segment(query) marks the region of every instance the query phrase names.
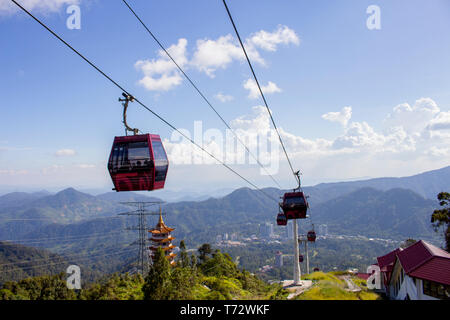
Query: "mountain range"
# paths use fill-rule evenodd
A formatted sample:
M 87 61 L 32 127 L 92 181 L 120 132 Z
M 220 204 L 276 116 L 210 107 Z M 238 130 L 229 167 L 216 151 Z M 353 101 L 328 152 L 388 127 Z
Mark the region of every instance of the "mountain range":
M 130 243 L 136 240 L 136 234 L 125 229 L 136 224 L 136 218 L 118 216 L 118 213 L 134 210 L 121 202 L 146 201 L 161 201 L 157 198 L 131 192 L 122 193 L 110 192 L 95 196 L 69 188 L 54 194 L 45 192 L 31 193 L 16 192 L 0 196 L 0 240 L 10 240 L 30 246 L 44 248 L 56 253 L 63 254 L 80 253 L 90 255 L 112 254 L 126 248 L 131 250 Z M 430 214 L 440 205 L 435 199 L 438 192 L 450 190 L 450 166 L 441 169 L 403 178 L 384 178 L 338 183 L 321 184 L 303 189 L 309 196 L 310 208 L 310 218 L 300 222 L 300 228 L 305 230 L 311 227 L 311 223 L 327 225 L 330 233 L 348 235 L 360 235 L 400 240 L 411 238 L 435 239 L 436 235 L 430 227 Z M 217 235 L 227 233 L 235 233 L 241 236 L 246 236 L 259 233 L 259 225 L 268 222 L 274 223 L 277 212 L 277 200 L 286 191 L 273 188 L 263 188 L 264 193 L 248 188 L 240 188 L 221 198 L 211 198 L 201 201 L 185 201 L 164 204 L 163 209 L 166 214 L 164 219 L 168 225 L 175 227 L 174 236 L 179 240 L 183 239 L 192 246 L 207 242 L 214 242 Z M 102 265 L 103 270 L 114 271 L 121 267 L 122 260 L 107 263 L 100 257 L 90 261 Z M 157 217 L 149 216 L 147 221 L 150 226 L 156 223 Z M 132 255 L 126 255 L 127 259 L 132 259 Z

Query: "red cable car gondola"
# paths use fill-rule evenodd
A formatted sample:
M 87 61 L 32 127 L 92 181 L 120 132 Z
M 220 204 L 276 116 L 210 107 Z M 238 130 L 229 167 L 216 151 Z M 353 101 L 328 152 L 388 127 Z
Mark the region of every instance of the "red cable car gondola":
M 116 191 L 136 191 L 147 190 L 149 191 L 164 188 L 165 181 L 168 169 L 168 160 L 159 135 L 147 134 L 141 134 L 143 135 L 124 136 L 115 137 L 110 156 L 108 166 L 109 171 Z
M 281 205 L 284 213 L 287 219 L 305 219 L 308 207 L 308 203 L 306 198 L 303 192 L 291 192 L 289 193 L 285 193 L 283 197 L 283 201 Z
M 286 216 L 282 213 L 278 213 L 277 217 L 276 221 L 277 219 L 277 225 L 279 225 L 283 226 L 287 225 L 287 220 Z
M 299 255 L 299 263 L 301 263 L 305 260 L 304 259 L 303 255 Z
M 119 99 L 119 101 L 125 101 L 124 106 L 124 123 L 127 131 L 132 131 L 135 135 L 127 136 L 115 136 L 108 163 L 108 170 L 110 174 L 116 191 L 149 191 L 164 188 L 169 162 L 160 137 L 159 135 L 151 134 L 137 134 L 139 130 L 130 128 L 126 121 L 126 111 L 129 101 L 133 101 L 133 97 L 125 94 L 122 95 L 127 99 Z
M 308 207 L 309 206 L 305 195 L 301 189 L 301 185 L 299 175 L 299 170 L 295 174 L 297 178 L 298 182 L 298 187 L 292 191 L 284 194 L 282 203 L 280 204 L 283 211 L 287 219 L 305 219 Z
M 307 240 L 310 242 L 315 242 L 316 238 L 316 234 L 314 230 L 312 230 L 308 232 L 307 235 Z

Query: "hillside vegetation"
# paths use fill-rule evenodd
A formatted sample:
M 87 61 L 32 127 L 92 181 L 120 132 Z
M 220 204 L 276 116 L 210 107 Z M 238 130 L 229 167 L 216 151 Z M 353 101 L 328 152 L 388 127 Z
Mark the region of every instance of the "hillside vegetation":
M 179 262 L 176 267 L 171 267 L 166 259 L 162 250 L 157 251 L 155 261 L 151 267 L 148 274 L 145 278 L 138 274 L 114 274 L 94 283 L 90 284 L 78 291 L 68 290 L 66 286 L 66 275 L 62 273 L 57 275 L 36 277 L 24 279 L 17 282 L 6 282 L 0 290 L 0 299 L 11 300 L 136 300 L 144 299 L 157 300 L 220 300 L 243 299 L 284 299 L 288 294 L 279 284 L 268 284 L 257 277 L 244 270 L 239 270 L 229 255 L 218 250 L 212 252 L 209 245 L 204 245 L 199 250 L 199 255 L 188 255 L 183 249 Z
M 16 281 L 28 277 L 39 276 L 49 274 L 55 274 L 62 271 L 64 265 L 68 266 L 67 260 L 58 255 L 47 251 L 4 242 L 0 242 L 0 285 L 6 281 Z
M 314 272 L 314 273 L 301 277 L 305 280 L 313 280 L 313 286 L 308 290 L 295 298 L 298 300 L 379 300 L 382 298 L 377 294 L 367 289 L 366 281 L 355 277 L 351 277 L 350 280 L 362 290 L 354 292 L 349 291 L 344 280 L 333 273 Z

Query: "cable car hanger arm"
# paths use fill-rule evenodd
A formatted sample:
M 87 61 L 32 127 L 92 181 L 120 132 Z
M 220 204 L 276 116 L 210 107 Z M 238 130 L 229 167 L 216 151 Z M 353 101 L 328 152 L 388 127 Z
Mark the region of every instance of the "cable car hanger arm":
M 294 189 L 294 193 L 295 191 L 296 190 L 301 190 L 301 184 L 300 175 L 301 175 L 300 171 L 296 171 L 295 173 L 294 171 L 294 176 L 295 176 L 298 182 L 298 187 Z
M 124 99 L 119 98 L 118 100 L 121 102 L 123 102 L 122 104 L 124 108 L 123 113 L 123 121 L 125 128 L 125 133 L 127 134 L 128 131 L 130 131 L 134 133 L 134 135 L 137 135 L 139 131 L 140 130 L 136 128 L 132 128 L 127 124 L 126 115 L 129 101 L 130 102 L 134 102 L 135 99 L 134 98 L 132 95 L 124 93 L 122 93 L 122 97 L 123 96 L 126 98 Z

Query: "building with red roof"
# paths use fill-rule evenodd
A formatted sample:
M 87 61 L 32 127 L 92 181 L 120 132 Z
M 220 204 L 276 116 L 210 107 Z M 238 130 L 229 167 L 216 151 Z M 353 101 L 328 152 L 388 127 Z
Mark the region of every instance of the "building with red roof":
M 397 257 L 397 254 L 403 249 L 399 248 L 398 248 L 393 251 L 392 251 L 385 255 L 380 257 L 377 257 L 377 264 L 380 270 L 381 282 L 380 280 L 381 289 L 384 290 L 388 289 L 388 283 L 389 283 L 393 267 Z
M 404 249 L 397 249 L 377 259 L 380 272 L 382 287 L 389 298 L 399 300 L 434 300 L 439 299 L 450 300 L 450 254 L 442 249 L 436 247 L 425 241 L 421 240 Z

